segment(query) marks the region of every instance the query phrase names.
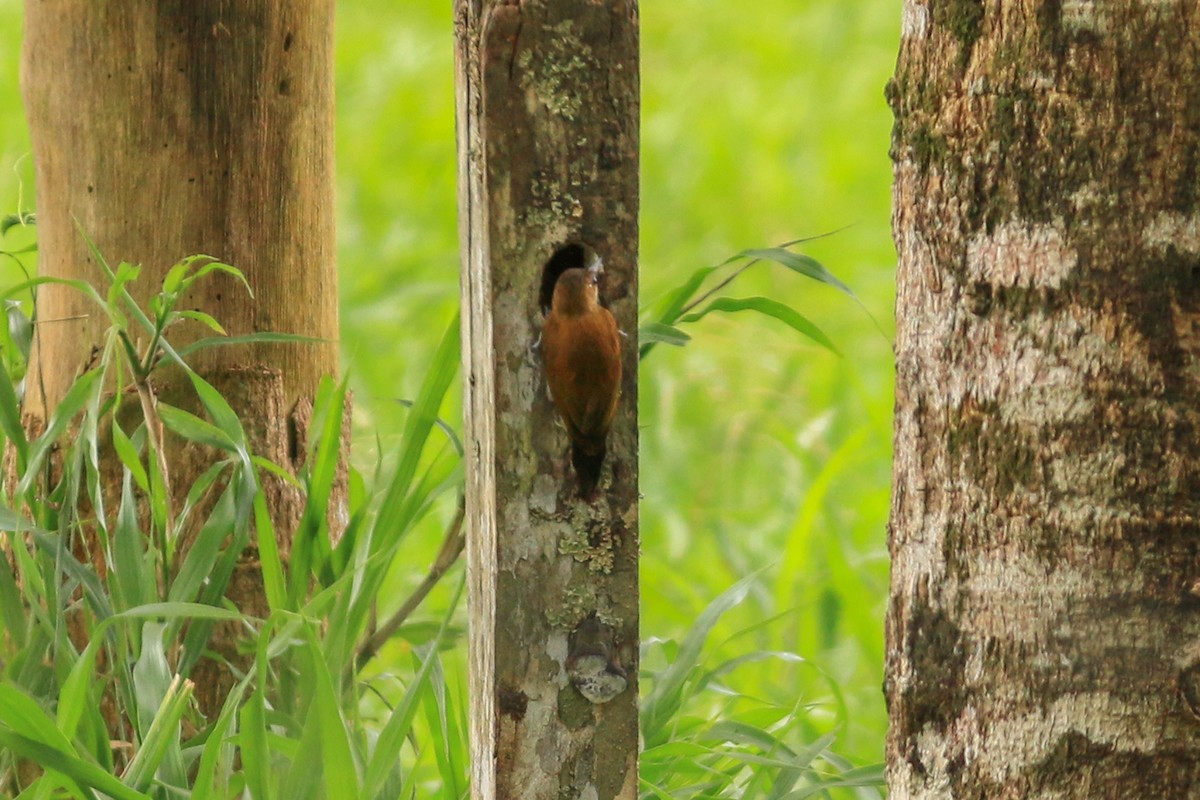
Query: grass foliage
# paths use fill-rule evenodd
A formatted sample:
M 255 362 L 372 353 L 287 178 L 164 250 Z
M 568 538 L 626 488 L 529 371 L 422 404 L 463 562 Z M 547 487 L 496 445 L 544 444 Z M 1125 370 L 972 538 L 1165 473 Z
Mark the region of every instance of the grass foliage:
M 416 764 L 435 764 L 444 796 L 461 797 L 466 787 L 461 686 L 448 683 L 441 653 L 456 646 L 461 628 L 452 625 L 457 594 L 432 632 L 412 649 L 412 680 L 381 674 L 360 682 L 356 665 L 369 660 L 379 587 L 394 564 L 403 561 L 405 536 L 439 496 L 461 490 L 460 450 L 444 446 L 422 459 L 459 359 L 457 323 L 448 329 L 410 414 L 399 466 L 373 494 L 356 479 L 346 534 L 331 547 L 326 515 L 338 454 L 346 387 L 324 383 L 317 398 L 314 425 L 320 430 L 297 477 L 251 452 L 240 419 L 214 388 L 188 366 L 169 341 L 173 324 L 197 315 L 178 308 L 190 285 L 216 270 L 242 277 L 236 269 L 206 257 L 187 258 L 172 268 L 146 310 L 136 306 L 127 290 L 140 271 L 126 262 L 111 269 L 95 251 L 111 282 L 105 292 L 72 282 L 110 322 L 96 365 L 78 377 L 38 437 L 28 440 L 22 428 L 20 389 L 7 364 L 0 364 L 0 425 L 14 476 L 0 500 L 5 565 L 0 570 L 0 666 L 0 790 L 32 797 L 204 797 L 371 798 L 415 796 Z M 245 665 L 226 665 L 238 678 L 215 717 L 205 719 L 192 701 L 191 672 L 201 657 L 218 657 L 206 647 L 213 623 L 239 624 L 254 647 Z M 302 487 L 307 501 L 287 564 L 280 557 L 261 482 L 268 471 Z M 239 554 L 250 544 L 257 546 L 270 613 L 264 618 L 249 617 L 223 599 Z M 200 444 L 214 454 L 213 463 L 188 490 L 182 508 L 172 506 L 165 434 Z M 198 416 L 155 398 L 152 374 L 167 364 L 183 372 L 205 414 Z M 9 291 L 17 294 L 52 280 L 39 277 Z M 188 548 L 179 546 L 185 530 L 196 534 Z M 220 323 L 208 317 L 199 320 L 220 334 Z M 109 486 L 121 487 L 115 508 Z

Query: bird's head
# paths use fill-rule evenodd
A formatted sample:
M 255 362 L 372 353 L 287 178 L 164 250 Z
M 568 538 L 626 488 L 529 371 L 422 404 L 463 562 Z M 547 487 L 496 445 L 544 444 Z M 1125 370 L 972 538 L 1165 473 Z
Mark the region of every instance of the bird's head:
M 593 310 L 599 305 L 598 288 L 598 272 L 592 269 L 572 268 L 562 272 L 555 285 L 552 308 L 555 313 L 567 316 L 581 315 Z

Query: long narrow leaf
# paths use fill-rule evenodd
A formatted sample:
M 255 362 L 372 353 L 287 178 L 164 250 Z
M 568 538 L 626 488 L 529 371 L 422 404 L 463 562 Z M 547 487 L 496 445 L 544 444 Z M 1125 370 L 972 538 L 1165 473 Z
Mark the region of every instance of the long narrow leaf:
M 165 782 L 175 786 L 184 785 L 187 780 L 179 740 L 181 720 L 191 701 L 194 685 L 175 676 L 170 682 L 159 706 L 142 735 L 141 745 L 122 776 L 128 784 L 139 790 L 147 790 L 156 774 Z
M 28 460 L 29 448 L 21 418 L 21 414 L 13 383 L 2 358 L 0 361 L 0 428 L 13 444 L 16 451 L 16 464 L 17 474 L 24 474 Z
M 153 800 L 150 796 L 130 788 L 104 770 L 67 751 L 60 750 L 44 743 L 29 739 L 0 726 L 0 745 L 46 769 L 60 773 L 79 785 L 96 789 L 118 800 Z
M 326 344 L 330 341 L 322 338 L 294 334 L 267 332 L 235 336 L 219 336 L 202 338 L 178 349 L 179 356 L 186 357 L 197 351 L 209 348 L 253 344 Z
M 66 286 L 75 289 L 91 299 L 102 309 L 107 308 L 104 300 L 90 283 L 80 280 L 59 278 L 51 276 L 40 276 L 28 280 L 6 289 L 0 293 L 0 301 L 5 301 L 23 295 L 41 285 L 52 284 Z
M 258 545 L 265 592 L 272 611 L 277 611 L 287 607 L 287 591 L 282 563 L 276 539 L 275 528 L 263 493 L 259 492 L 254 497 L 255 534 Z
M 73 753 L 73 747 L 51 719 L 32 698 L 14 686 L 7 684 L 0 684 L 0 722 L 8 726 L 13 732 L 33 741 L 40 742 L 65 753 Z
M 311 707 L 307 725 L 319 725 L 323 770 L 327 797 L 333 800 L 357 800 L 359 782 L 349 737 L 338 700 L 338 692 L 331 673 L 322 653 L 315 633 L 308 628 L 309 652 L 315 672 L 316 698 Z
M 689 334 L 673 326 L 665 323 L 652 321 L 645 323 L 639 327 L 638 338 L 640 344 L 661 343 L 681 347 L 687 344 L 691 338 Z
M 190 413 L 161 401 L 157 405 L 157 410 L 165 426 L 178 435 L 186 439 L 232 452 L 237 452 L 237 443 L 227 432 Z
M 460 326 L 457 314 L 443 336 L 405 426 L 402 451 L 399 464 L 382 502 L 377 519 L 376 529 L 394 536 L 402 532 L 397 525 L 398 517 L 416 471 L 421 453 L 438 416 L 438 410 L 449 386 L 459 369 L 460 349 Z M 377 543 L 386 537 L 375 537 Z
M 735 298 L 723 297 L 712 300 L 703 310 L 682 317 L 682 322 L 695 322 L 715 311 L 727 312 L 754 311 L 781 321 L 798 332 L 810 338 L 837 355 L 841 354 L 831 340 L 813 323 L 790 307 L 778 301 L 763 297 Z
M 404 695 L 377 739 L 374 751 L 368 765 L 362 793 L 366 797 L 376 797 L 384 786 L 404 742 L 410 734 L 420 699 L 427 690 L 426 686 L 434 660 L 434 656 L 438 651 L 460 600 L 465 584 L 465 578 L 460 584 L 442 620 L 438 631 L 414 678 L 408 684 Z
M 312 565 L 318 566 L 317 573 L 327 564 L 330 554 L 327 521 L 328 503 L 341 453 L 341 435 L 346 388 L 345 382 L 335 387 L 330 379 L 326 378 L 321 381 L 314 410 L 314 428 L 319 428 L 309 467 L 309 487 L 306 504 L 297 534 L 293 543 L 291 581 L 289 588 L 289 599 L 296 605 L 308 584 Z
M 133 478 L 142 492 L 149 492 L 149 481 L 144 467 L 137 452 L 137 448 L 125 433 L 118 421 L 114 418 L 111 422 L 114 449 L 124 467 L 129 470 Z
M 241 680 L 226 697 L 221 711 L 212 727 L 204 744 L 197 769 L 195 782 L 192 788 L 192 796 L 196 798 L 214 797 L 217 790 L 226 788 L 226 775 L 219 775 L 218 771 L 223 763 L 223 752 L 232 749 L 226 736 L 233 723 L 249 680 Z M 251 758 L 250 752 L 243 752 L 243 759 Z M 250 765 L 242 763 L 247 772 L 251 769 Z M 265 769 L 267 762 L 265 757 L 261 763 Z M 255 797 L 263 796 L 256 793 Z
M 7 557 L 0 556 L 0 622 L 4 623 L 4 628 L 17 648 L 22 648 L 26 640 L 26 632 L 29 625 L 20 591 Z M 9 537 L 9 547 L 13 546 L 12 538 Z M 6 551 L 0 548 L 0 554 Z
M 30 452 L 28 466 L 17 487 L 17 495 L 26 495 L 38 477 L 41 465 L 50 450 L 63 434 L 70 423 L 84 408 L 91 397 L 93 391 L 98 388 L 98 382 L 104 371 L 100 368 L 88 371 L 76 380 L 52 414 L 45 431 L 35 442 Z
M 648 743 L 661 743 L 663 734 L 663 726 L 681 705 L 683 688 L 688 677 L 699 663 L 701 652 L 709 634 L 722 615 L 743 601 L 761 574 L 760 570 L 739 581 L 712 601 L 699 616 L 685 638 L 674 661 L 656 678 L 653 690 L 644 703 L 641 712 L 643 735 Z
M 802 800 L 826 793 L 832 788 L 873 787 L 880 787 L 884 785 L 885 779 L 884 768 L 882 764 L 875 764 L 845 772 L 836 777 L 821 780 L 813 784 L 794 791 L 784 796 L 783 800 Z
M 194 371 L 189 371 L 188 375 L 205 409 L 216 427 L 220 429 L 228 438 L 240 448 L 246 448 L 246 437 L 241 423 L 236 414 L 226 401 L 215 388 Z M 245 460 L 249 462 L 249 455 L 245 454 Z
M 750 249 L 740 252 L 740 256 L 772 261 L 815 280 L 834 287 L 851 297 L 857 299 L 852 290 L 844 283 L 826 269 L 821 263 L 809 256 L 781 248 L 774 248 Z
M 176 577 L 169 589 L 169 599 L 178 602 L 192 602 L 205 582 L 213 572 L 222 552 L 222 546 L 228 538 L 235 525 L 234 486 L 228 486 L 220 496 L 188 551 Z
M 115 584 L 118 590 L 117 595 L 122 601 L 121 606 L 125 608 L 142 605 L 150 599 L 149 593 L 154 587 L 154 578 L 152 566 L 148 562 L 143 548 L 146 538 L 138 525 L 136 505 L 132 489 L 132 473 L 126 470 L 123 475 L 121 499 L 114 531 L 113 553 L 115 578 Z
M 240 731 L 239 735 L 244 773 L 248 787 L 255 800 L 267 800 L 271 797 L 269 776 L 270 772 L 270 756 L 267 744 L 267 729 L 265 717 L 265 700 L 261 689 L 253 693 L 240 713 Z

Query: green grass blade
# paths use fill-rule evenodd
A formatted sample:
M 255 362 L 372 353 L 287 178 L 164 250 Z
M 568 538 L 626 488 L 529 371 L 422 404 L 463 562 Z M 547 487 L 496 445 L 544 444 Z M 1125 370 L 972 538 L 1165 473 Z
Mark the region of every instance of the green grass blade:
M 42 742 L 30 739 L 0 726 L 0 745 L 48 770 L 59 773 L 82 787 L 94 788 L 117 800 L 153 800 L 150 796 L 130 788 L 101 768 L 82 759 L 70 752 L 57 749 Z M 86 796 L 95 797 L 89 792 Z
M 199 397 L 214 425 L 222 431 L 236 446 L 244 455 L 245 460 L 249 463 L 249 454 L 245 453 L 246 439 L 241 423 L 234 411 L 216 389 L 194 371 L 189 371 L 188 375 Z
M 690 335 L 672 325 L 660 322 L 652 321 L 643 324 L 639 327 L 638 336 L 639 345 L 643 346 L 654 343 L 662 343 L 680 347 L 685 346 L 691 339 Z
M 132 473 L 126 470 L 123 475 L 121 499 L 113 536 L 113 562 L 116 581 L 123 608 L 142 605 L 152 599 L 147 593 L 154 590 L 155 582 L 152 566 L 143 547 L 145 538 L 138 524 L 136 504 L 132 488 Z
M 256 344 L 327 344 L 328 340 L 316 337 L 293 334 L 266 332 L 235 336 L 219 336 L 203 338 L 177 349 L 178 355 L 184 358 L 200 350 L 216 347 Z
M 19 651 L 25 644 L 29 622 L 16 579 L 7 557 L 0 554 L 0 622 L 3 622 L 4 629 L 12 639 L 12 643 Z M 13 536 L 8 536 L 9 546 L 13 546 Z M 0 553 L 6 553 L 6 549 L 0 548 Z
M 883 787 L 885 784 L 884 764 L 873 764 L 844 772 L 834 778 L 822 779 L 811 785 L 796 790 L 785 795 L 781 800 L 803 800 L 827 793 L 831 788 Z
M 26 470 L 29 454 L 29 448 L 21 418 L 20 405 L 15 392 L 13 383 L 3 359 L 0 359 L 0 429 L 13 444 L 16 452 L 16 474 L 23 474 Z
M 773 299 L 762 297 L 736 298 L 723 297 L 712 300 L 705 308 L 682 318 L 681 322 L 695 322 L 715 311 L 727 312 L 731 313 L 750 310 L 780 320 L 798 332 L 840 356 L 840 352 L 824 332 L 812 322 L 789 306 Z
M 245 486 L 238 486 L 235 495 L 235 507 L 234 522 L 228 543 L 215 563 L 200 592 L 199 603 L 217 607 L 223 603 L 229 582 L 239 559 L 249 542 L 249 531 L 253 509 L 253 495 L 245 499 Z M 205 622 L 189 625 L 184 637 L 182 654 L 176 670 L 186 677 L 200 656 L 211 632 L 211 625 Z M 231 480 L 237 482 L 239 476 L 235 473 Z
M 63 399 L 54 410 L 44 432 L 34 443 L 31 449 L 27 468 L 17 487 L 17 494 L 25 497 L 38 478 L 42 463 L 52 447 L 56 444 L 71 422 L 84 408 L 92 397 L 92 393 L 100 388 L 99 380 L 104 372 L 100 367 L 85 373 L 75 381 Z
M 774 593 L 776 608 L 785 608 L 799 604 L 799 597 L 794 593 L 797 585 L 797 577 L 811 574 L 810 556 L 816 549 L 813 542 L 821 512 L 836 482 L 854 462 L 869 437 L 870 430 L 860 429 L 841 443 L 833 453 L 826 456 L 820 464 L 818 473 L 812 478 L 789 536 L 779 565 Z
M 257 492 L 254 499 L 255 532 L 262 569 L 264 588 L 271 611 L 277 611 L 288 607 L 286 580 L 276 538 L 275 528 L 268 509 L 265 496 L 262 492 Z
M 456 716 L 448 711 L 449 704 L 446 679 L 439 652 L 435 649 L 430 652 L 433 662 L 429 690 L 423 694 L 422 700 L 425 710 L 425 718 L 432 740 L 431 745 L 434 751 L 445 796 L 455 798 L 464 796 L 466 789 L 465 769 L 459 755 L 466 751 L 466 745 L 462 739 Z
M 681 285 L 669 293 L 665 299 L 658 304 L 663 309 L 655 315 L 653 321 L 663 325 L 672 326 L 683 313 L 683 309 L 699 289 L 704 282 L 720 265 L 703 267 L 697 270 Z M 654 341 L 648 340 L 639 344 L 639 359 L 645 358 L 655 345 Z
M 169 588 L 168 599 L 177 602 L 192 602 L 204 583 L 213 572 L 222 552 L 222 547 L 236 523 L 234 499 L 235 486 L 228 486 L 215 503 L 209 517 L 204 523 L 187 553 L 175 579 Z
M 189 525 L 192 513 L 203 506 L 202 502 L 220 475 L 233 464 L 238 463 L 228 460 L 216 462 L 210 466 L 195 481 L 189 489 L 182 508 L 176 519 L 176 530 L 187 530 Z
M 225 431 L 190 413 L 161 401 L 156 406 L 159 415 L 166 427 L 183 438 L 231 452 L 237 452 L 238 446 L 233 438 Z
M 314 707 L 310 712 L 311 718 L 304 727 L 298 742 L 294 744 L 296 753 L 291 757 L 290 767 L 284 776 L 279 796 L 291 800 L 306 800 L 317 795 L 317 790 L 322 782 L 324 764 L 321 751 L 321 733 L 320 724 L 316 721 L 318 714 Z
M 163 701 L 167 695 L 173 680 L 172 672 L 166 658 L 163 642 L 163 635 L 167 625 L 156 619 L 145 621 L 142 626 L 141 653 L 132 670 L 133 682 L 133 694 L 136 706 L 135 722 L 140 735 L 144 736 L 159 711 Z
M 176 312 L 180 318 L 189 319 L 199 322 L 221 336 L 225 336 L 225 330 L 214 317 L 206 313 L 194 310 L 185 310 Z
M 204 798 L 218 796 L 218 790 L 226 790 L 232 763 L 232 746 L 227 737 L 241 703 L 248 681 L 242 679 L 226 697 L 221 711 L 209 732 L 199 759 L 195 781 L 192 787 L 192 798 Z M 252 755 L 244 750 L 241 755 L 243 759 L 249 759 Z M 243 769 L 248 771 L 253 767 L 244 761 Z M 267 762 L 263 760 L 261 763 L 264 768 Z M 264 795 L 254 794 L 259 797 Z
M 303 490 L 304 486 L 293 474 L 283 467 L 264 457 L 256 455 L 252 455 L 252 462 L 255 467 L 268 473 L 282 480 L 291 486 L 296 489 Z
M 293 544 L 289 592 L 289 598 L 294 607 L 307 590 L 311 572 L 320 575 L 330 556 L 327 520 L 328 503 L 341 454 L 341 436 L 346 386 L 345 381 L 336 387 L 328 378 L 323 378 L 318 389 L 313 418 L 318 434 L 311 455 L 306 504 Z
M 434 662 L 434 655 L 438 652 L 461 598 L 466 582 L 464 576 L 442 620 L 438 631 L 412 680 L 408 684 L 404 695 L 380 733 L 367 768 L 363 788 L 363 796 L 369 798 L 377 797 L 388 779 L 404 741 L 411 735 L 412 725 L 422 697 L 427 691 L 427 684 Z
M 682 704 L 685 684 L 689 676 L 698 665 L 703 648 L 709 634 L 722 615 L 743 601 L 761 574 L 761 570 L 740 580 L 711 602 L 699 616 L 685 638 L 674 661 L 655 679 L 654 688 L 643 704 L 640 714 L 644 739 L 649 744 L 659 744 L 665 734 L 664 726 Z
M 55 560 L 56 567 L 60 569 L 81 585 L 93 611 L 102 620 L 110 617 L 113 613 L 108 594 L 104 591 L 93 567 L 81 562 L 63 547 L 64 537 L 35 529 L 29 534 L 39 550 Z
M 316 696 L 309 712 L 308 725 L 316 723 L 319 727 L 322 765 L 327 797 L 331 800 L 356 800 L 359 795 L 359 781 L 351 744 L 345 722 L 342 716 L 336 687 L 330 670 L 321 651 L 317 635 L 308 627 L 309 654 L 314 668 Z
M 140 746 L 122 776 L 127 784 L 138 790 L 146 790 L 157 775 L 163 782 L 173 786 L 186 786 L 187 777 L 180 748 L 180 722 L 191 701 L 193 690 L 192 683 L 175 676 L 167 686 L 159 706 L 141 737 Z
M 444 334 L 427 372 L 423 384 L 405 425 L 402 450 L 399 463 L 379 509 L 375 529 L 386 535 L 373 537 L 373 547 L 378 547 L 390 537 L 399 536 L 404 532 L 398 524 L 402 508 L 416 472 L 421 453 L 438 416 L 438 411 L 451 382 L 459 370 L 460 348 L 460 328 L 457 314 Z
M 253 797 L 257 800 L 268 800 L 271 796 L 269 774 L 271 759 L 267 743 L 267 728 L 265 714 L 265 699 L 260 688 L 252 694 L 240 714 L 240 725 L 239 738 L 241 749 L 243 769 L 247 785 Z
M 93 694 L 93 674 L 96 655 L 103 642 L 103 636 L 97 632 L 74 663 L 60 691 L 57 712 L 57 723 L 59 728 L 68 739 L 74 739 L 80 722 L 85 714 L 98 717 L 99 710 Z
M 766 260 L 770 260 L 798 273 L 817 281 L 832 286 L 857 301 L 857 297 L 849 287 L 826 269 L 821 263 L 809 256 L 779 247 L 773 248 L 749 249 L 741 252 L 738 256 Z
M 111 422 L 114 449 L 123 466 L 130 471 L 140 490 L 144 493 L 149 492 L 149 481 L 144 467 L 137 452 L 137 448 L 121 427 L 118 421 L 114 418 Z
M 94 301 L 102 309 L 108 309 L 105 301 L 90 283 L 81 280 L 67 279 L 48 276 L 41 276 L 24 281 L 9 288 L 0 293 L 0 301 L 5 301 L 22 295 L 33 290 L 42 285 L 53 284 L 66 286 L 75 289 Z
M 73 753 L 73 746 L 58 728 L 55 723 L 41 708 L 35 700 L 11 684 L 3 683 L 0 687 L 0 721 L 6 725 L 15 733 L 36 742 L 40 742 L 65 753 Z

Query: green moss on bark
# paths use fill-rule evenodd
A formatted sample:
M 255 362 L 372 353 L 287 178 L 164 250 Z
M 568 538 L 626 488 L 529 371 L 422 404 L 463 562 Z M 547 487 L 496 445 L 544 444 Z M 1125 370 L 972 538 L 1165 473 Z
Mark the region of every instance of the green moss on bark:
M 946 28 L 958 42 L 960 47 L 959 55 L 960 65 L 964 67 L 968 63 L 975 44 L 980 37 L 984 12 L 982 0 L 939 0 L 933 6 L 933 19 L 936 26 Z

